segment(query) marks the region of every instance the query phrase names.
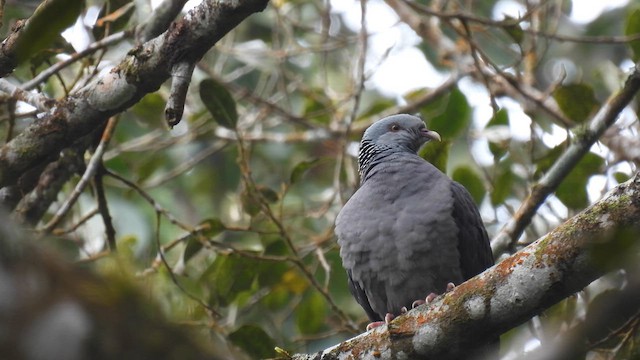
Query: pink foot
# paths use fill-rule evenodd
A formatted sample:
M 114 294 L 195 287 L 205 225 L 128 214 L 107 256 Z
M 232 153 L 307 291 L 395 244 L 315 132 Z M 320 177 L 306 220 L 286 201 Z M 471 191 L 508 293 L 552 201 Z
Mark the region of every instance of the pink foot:
M 429 304 L 430 303 L 435 299 L 438 295 L 434 293 L 429 293 L 431 294 L 428 294 L 425 300 L 425 303 Z
M 385 316 L 385 317 L 384 321 L 378 321 L 370 323 L 367 325 L 366 330 L 368 331 L 375 328 L 379 327 L 386 324 L 387 326 L 395 317 L 393 314 L 389 313 L 388 312 Z
M 446 291 L 447 293 L 453 291 L 455 288 L 456 287 L 454 283 L 450 282 L 447 285 L 445 293 Z
M 439 294 L 433 293 L 429 293 L 425 299 L 426 300 L 420 300 L 422 299 L 417 300 L 412 303 L 412 308 L 414 308 L 421 305 L 426 303 L 428 304 L 432 302 L 438 295 Z M 450 282 L 446 285 L 446 288 L 445 293 L 447 293 L 453 291 L 456 287 L 454 283 Z

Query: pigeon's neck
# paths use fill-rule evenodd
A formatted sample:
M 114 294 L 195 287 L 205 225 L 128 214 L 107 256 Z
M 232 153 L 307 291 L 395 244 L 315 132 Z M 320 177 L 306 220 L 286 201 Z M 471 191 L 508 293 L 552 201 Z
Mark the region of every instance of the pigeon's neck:
M 361 183 L 363 183 L 367 177 L 368 173 L 379 164 L 383 162 L 388 157 L 394 154 L 403 153 L 414 153 L 408 149 L 405 149 L 384 144 L 380 145 L 368 140 L 363 140 L 360 145 L 358 160 Z

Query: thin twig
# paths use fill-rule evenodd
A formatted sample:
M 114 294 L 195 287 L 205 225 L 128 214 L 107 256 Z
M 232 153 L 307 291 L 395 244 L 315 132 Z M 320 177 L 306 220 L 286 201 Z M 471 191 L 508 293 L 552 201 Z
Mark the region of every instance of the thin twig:
M 78 229 L 81 226 L 89 220 L 94 216 L 99 213 L 98 209 L 97 207 L 83 215 L 78 221 L 67 229 L 54 229 L 53 231 L 53 235 L 59 236 L 71 233 Z
M 107 240 L 107 244 L 110 251 L 116 251 L 116 244 L 115 231 L 107 202 L 107 200 L 104 189 L 103 176 L 104 178 L 104 166 L 101 161 L 99 168 L 94 177 L 94 186 L 98 205 L 98 209 L 100 213 L 104 223 Z
M 33 89 L 53 75 L 58 73 L 63 69 L 83 58 L 95 52 L 100 49 L 107 47 L 131 36 L 131 31 L 123 31 L 108 36 L 91 44 L 85 49 L 72 55 L 68 58 L 53 65 L 40 73 L 29 81 L 21 85 L 21 88 L 25 90 L 29 90 Z
M 33 106 L 40 111 L 44 112 L 49 111 L 56 101 L 43 95 L 40 93 L 34 93 L 24 90 L 5 79 L 0 79 L 0 91 L 4 92 L 11 96 L 14 99 L 22 101 L 28 104 Z
M 126 185 L 134 190 L 146 200 L 154 209 L 157 213 L 161 213 L 163 215 L 173 224 L 190 233 L 193 232 L 193 228 L 181 222 L 176 218 L 170 212 L 165 209 L 154 199 L 145 191 L 135 183 L 112 171 L 108 169 L 105 169 L 105 175 L 108 175 L 122 182 Z
M 156 243 L 158 250 L 158 256 L 168 272 L 172 281 L 186 296 L 190 298 L 196 302 L 206 310 L 211 318 L 217 318 L 221 317 L 220 313 L 214 309 L 209 305 L 201 299 L 196 296 L 192 294 L 183 287 L 176 276 L 176 275 L 171 267 L 168 263 L 165 257 L 160 240 L 160 233 L 161 213 L 156 211 L 156 226 L 155 233 Z
M 117 124 L 117 117 L 111 117 L 107 123 L 100 142 L 91 158 L 83 175 L 67 200 L 58 210 L 54 216 L 40 231 L 50 233 L 55 226 L 57 226 L 77 200 L 89 182 L 93 177 L 102 163 L 102 157 L 111 139 L 113 133 Z

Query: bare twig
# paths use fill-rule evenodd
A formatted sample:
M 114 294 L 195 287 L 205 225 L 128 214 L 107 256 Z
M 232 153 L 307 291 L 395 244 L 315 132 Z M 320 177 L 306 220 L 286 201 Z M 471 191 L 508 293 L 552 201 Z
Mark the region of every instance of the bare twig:
M 50 233 L 55 226 L 57 226 L 77 200 L 89 182 L 95 175 L 102 163 L 102 157 L 111 139 L 113 133 L 117 124 L 117 117 L 113 117 L 108 122 L 103 133 L 101 140 L 89 162 L 83 175 L 67 200 L 58 210 L 54 216 L 40 231 L 47 233 Z
M 91 44 L 85 49 L 72 55 L 68 58 L 55 64 L 39 73 L 31 80 L 21 85 L 21 88 L 25 90 L 29 90 L 33 89 L 40 84 L 44 82 L 53 75 L 58 73 L 63 69 L 83 58 L 99 50 L 107 47 L 125 39 L 130 37 L 131 33 L 126 31 L 122 31 L 103 38 L 102 39 Z
M 103 176 L 104 178 L 104 164 L 101 162 L 97 171 L 94 177 L 94 185 L 99 212 L 103 220 L 105 227 L 105 232 L 107 239 L 107 244 L 110 251 L 114 251 L 117 249 L 116 244 L 115 231 L 107 202 L 107 200 L 104 189 Z
M 154 208 L 155 212 L 163 215 L 173 224 L 190 233 L 193 232 L 193 227 L 185 224 L 180 221 L 168 211 L 161 206 L 155 199 L 135 183 L 108 169 L 105 169 L 105 175 L 108 175 L 122 182 L 126 185 L 134 190 Z
M 161 213 L 156 211 L 156 228 L 155 232 L 156 244 L 158 251 L 158 256 L 164 266 L 167 270 L 172 281 L 185 295 L 193 300 L 199 304 L 202 308 L 206 310 L 210 318 L 214 319 L 221 317 L 220 313 L 208 304 L 201 299 L 191 293 L 184 288 L 176 276 L 176 275 L 166 259 L 164 253 L 160 240 L 160 235 Z
M 6 93 L 16 100 L 22 101 L 37 108 L 39 111 L 44 112 L 49 111 L 56 101 L 45 96 L 40 93 L 35 93 L 26 91 L 4 79 L 0 79 L 0 90 Z

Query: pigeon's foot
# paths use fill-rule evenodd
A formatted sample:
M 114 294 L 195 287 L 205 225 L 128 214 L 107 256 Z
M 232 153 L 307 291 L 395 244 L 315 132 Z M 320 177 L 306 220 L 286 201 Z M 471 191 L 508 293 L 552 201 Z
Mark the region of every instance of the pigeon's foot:
M 414 301 L 411 306 L 412 309 L 417 307 L 426 303 L 427 304 L 431 303 L 431 302 L 439 295 L 435 293 L 431 293 L 424 299 L 426 300 L 419 299 Z M 445 293 L 447 293 L 453 291 L 456 287 L 454 283 L 450 282 L 449 282 L 446 287 Z
M 379 327 L 383 325 L 388 325 L 395 317 L 396 316 L 390 313 L 386 313 L 384 321 L 378 321 L 370 323 L 367 325 L 366 330 L 368 331 L 375 328 Z
M 454 290 L 456 286 L 454 283 L 450 282 L 449 282 L 446 287 L 446 289 L 445 293 L 446 293 L 450 292 Z

